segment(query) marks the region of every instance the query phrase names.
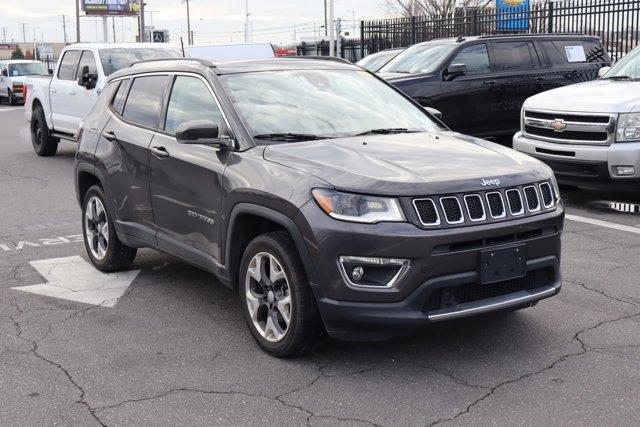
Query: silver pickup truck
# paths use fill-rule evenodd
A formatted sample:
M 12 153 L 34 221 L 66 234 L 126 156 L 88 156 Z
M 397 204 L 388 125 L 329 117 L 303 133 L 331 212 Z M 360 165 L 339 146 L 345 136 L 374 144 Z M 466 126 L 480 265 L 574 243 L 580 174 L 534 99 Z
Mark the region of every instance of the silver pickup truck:
M 39 156 L 50 156 L 56 154 L 58 143 L 61 139 L 75 141 L 75 135 L 84 117 L 91 111 L 109 75 L 122 68 L 128 67 L 133 63 L 142 60 L 183 57 L 182 52 L 174 46 L 157 43 L 117 43 L 108 44 L 88 43 L 70 45 L 63 50 L 53 76 L 28 77 L 25 82 L 25 116 L 30 125 L 32 144 L 35 151 Z
M 600 80 L 558 88 L 528 98 L 523 105 L 521 116 L 521 130 L 513 137 L 513 147 L 517 150 L 542 160 L 553 169 L 559 182 L 568 185 L 599 189 L 638 190 L 640 182 L 640 49 L 635 49 L 612 68 L 606 67 L 600 70 Z

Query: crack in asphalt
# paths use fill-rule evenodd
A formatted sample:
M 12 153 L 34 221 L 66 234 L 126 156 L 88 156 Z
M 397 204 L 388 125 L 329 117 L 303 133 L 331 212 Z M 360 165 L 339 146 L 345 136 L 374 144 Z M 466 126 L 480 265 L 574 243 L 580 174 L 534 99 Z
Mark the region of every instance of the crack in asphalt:
M 419 362 L 413 360 L 403 359 L 399 359 L 400 362 L 409 363 L 434 372 L 449 379 L 451 381 L 459 385 L 471 388 L 478 389 L 483 389 L 488 390 L 492 387 L 483 385 L 473 384 L 459 378 L 448 372 L 445 372 L 439 369 L 432 366 L 423 364 Z
M 599 294 L 610 300 L 621 303 L 630 305 L 637 308 L 637 303 L 632 301 L 618 298 L 611 295 L 602 290 L 597 288 L 591 287 L 581 282 L 574 279 L 569 279 L 565 278 L 564 281 L 574 284 L 583 288 L 586 290 L 594 292 Z
M 17 317 L 35 310 L 31 310 L 25 311 L 18 305 L 15 298 L 10 300 L 10 304 L 18 313 L 7 316 L 13 322 L 16 333 L 16 337 L 32 346 L 29 352 L 39 359 L 62 372 L 69 382 L 79 391 L 80 395 L 76 402 L 86 408 L 93 419 L 101 426 L 107 426 L 96 414 L 96 410 L 85 400 L 85 391 L 81 385 L 77 382 L 66 368 L 60 364 L 48 358 L 39 352 L 39 344 L 37 340 L 27 338 L 22 336 L 23 332 L 21 324 Z M 106 301 L 99 305 L 86 308 L 76 311 L 57 323 L 62 323 L 86 312 L 102 306 Z M 45 340 L 52 330 L 53 324 L 47 325 L 47 332 L 38 341 Z
M 19 166 L 20 164 L 16 165 L 13 165 L 9 167 L 5 168 L 6 167 L 0 167 L 0 171 L 5 173 L 7 175 L 12 178 L 19 179 L 30 179 L 40 183 L 42 185 L 40 189 L 44 189 L 48 187 L 48 182 L 42 178 L 40 177 L 33 176 L 27 175 L 21 175 L 13 174 L 15 173 L 9 171 L 9 168 L 16 166 Z
M 581 347 L 579 351 L 565 354 L 561 356 L 548 365 L 536 371 L 524 374 L 514 379 L 510 379 L 502 382 L 493 387 L 485 394 L 468 405 L 464 410 L 459 412 L 452 417 L 444 419 L 440 419 L 428 424 L 429 427 L 441 424 L 447 422 L 453 421 L 464 415 L 469 413 L 474 407 L 490 397 L 498 390 L 508 385 L 517 383 L 525 379 L 533 377 L 550 370 L 559 364 L 571 358 L 581 356 L 594 350 L 586 345 L 584 341 L 580 338 L 580 335 L 587 332 L 598 328 L 603 325 L 629 319 L 640 316 L 640 311 L 636 313 L 619 317 L 618 318 L 605 320 L 576 332 L 572 338 L 572 341 L 577 341 Z

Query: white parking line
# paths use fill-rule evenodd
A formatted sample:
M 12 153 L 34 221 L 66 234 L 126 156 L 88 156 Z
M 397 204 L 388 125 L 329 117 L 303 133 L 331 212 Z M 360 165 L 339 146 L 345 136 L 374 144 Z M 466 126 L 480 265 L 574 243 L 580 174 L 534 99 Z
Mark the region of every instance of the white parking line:
M 5 109 L 0 109 L 0 112 L 14 111 L 18 111 L 20 109 L 7 108 L 3 108 Z
M 568 214 L 566 214 L 565 218 L 573 221 L 585 223 L 598 226 L 617 230 L 636 234 L 640 234 L 640 229 L 632 226 L 628 226 L 610 222 L 606 221 L 600 220 L 584 217 Z

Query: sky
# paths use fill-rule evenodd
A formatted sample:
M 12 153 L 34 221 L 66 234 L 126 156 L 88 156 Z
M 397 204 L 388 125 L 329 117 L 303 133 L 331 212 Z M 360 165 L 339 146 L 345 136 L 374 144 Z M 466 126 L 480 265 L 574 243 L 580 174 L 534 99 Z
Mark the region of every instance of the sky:
M 26 28 L 26 41 L 62 42 L 64 38 L 63 15 L 66 15 L 68 42 L 75 42 L 75 9 L 74 0 L 0 0 L 0 41 L 23 42 L 22 22 Z M 299 43 L 302 37 L 312 41 L 317 33 L 319 38 L 323 37 L 324 0 L 248 0 L 252 26 L 253 41 L 288 45 L 294 42 L 294 23 L 296 27 L 296 39 Z M 245 1 L 241 0 L 190 0 L 191 22 L 196 44 L 244 42 Z M 179 43 L 180 36 L 187 38 L 187 20 L 186 7 L 182 0 L 146 0 L 146 24 L 168 30 L 172 42 Z M 335 0 L 335 17 L 343 19 L 343 28 L 352 34 L 354 12 L 356 20 L 385 17 L 384 0 Z M 103 29 L 101 18 L 81 17 L 81 41 L 102 41 Z M 133 41 L 137 32 L 137 19 L 129 18 L 115 18 L 115 41 Z M 109 17 L 109 39 L 113 42 L 113 25 Z

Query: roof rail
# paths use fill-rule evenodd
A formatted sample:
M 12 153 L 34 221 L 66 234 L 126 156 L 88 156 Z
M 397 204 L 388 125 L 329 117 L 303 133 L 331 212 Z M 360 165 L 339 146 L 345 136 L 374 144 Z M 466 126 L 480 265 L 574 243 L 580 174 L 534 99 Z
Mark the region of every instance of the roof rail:
M 216 66 L 210 61 L 203 59 L 198 58 L 182 57 L 177 58 L 161 58 L 142 60 L 134 62 L 129 66 L 132 67 L 141 64 L 158 62 L 175 61 L 192 61 L 197 62 L 205 66 L 214 67 Z
M 565 36 L 588 37 L 597 37 L 597 36 L 581 33 L 570 33 L 521 33 L 505 34 L 483 35 L 477 36 L 478 39 L 510 37 L 537 37 L 560 36 Z
M 283 59 L 300 59 L 319 60 L 332 61 L 344 63 L 348 64 L 353 65 L 352 63 L 347 60 L 343 58 L 328 56 L 315 56 L 311 55 L 313 56 L 299 56 L 283 57 Z

